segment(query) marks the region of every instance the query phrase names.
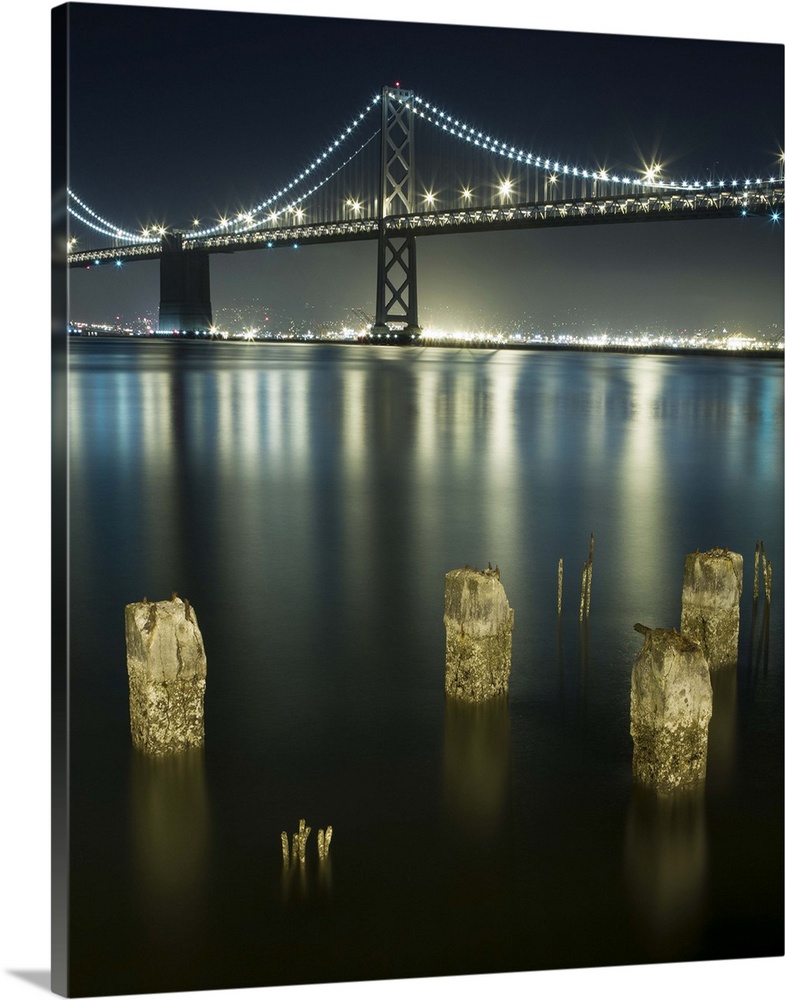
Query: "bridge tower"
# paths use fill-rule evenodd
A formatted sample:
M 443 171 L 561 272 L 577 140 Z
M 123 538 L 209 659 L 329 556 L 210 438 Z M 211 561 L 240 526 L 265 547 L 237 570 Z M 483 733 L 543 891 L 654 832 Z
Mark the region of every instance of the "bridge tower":
M 412 336 L 421 332 L 418 322 L 415 237 L 409 233 L 392 232 L 388 224 L 389 217 L 414 212 L 414 117 L 411 104 L 415 93 L 398 87 L 384 87 L 381 96 L 381 135 L 380 180 L 378 207 L 379 221 L 376 316 L 372 334 L 389 334 L 388 322 L 405 323 L 404 333 Z
M 162 252 L 160 262 L 160 286 L 159 331 L 174 331 L 192 335 L 199 331 L 208 331 L 212 326 L 212 313 L 210 296 L 209 255 L 206 251 L 183 248 L 183 234 L 179 232 L 162 235 Z

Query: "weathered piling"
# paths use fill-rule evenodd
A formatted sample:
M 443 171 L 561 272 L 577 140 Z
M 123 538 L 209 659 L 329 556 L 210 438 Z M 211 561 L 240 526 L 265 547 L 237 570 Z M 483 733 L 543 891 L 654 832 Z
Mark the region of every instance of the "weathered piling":
M 562 609 L 563 574 L 563 559 L 559 557 L 557 576 L 557 612 L 559 617 L 561 617 Z
M 501 582 L 498 568 L 485 570 L 467 568 L 447 572 L 445 579 L 445 602 L 444 621 L 446 632 L 446 657 L 445 690 L 448 695 L 477 703 L 507 692 L 511 667 L 511 650 L 514 615 Z
M 579 616 L 580 621 L 583 621 L 586 608 L 587 580 L 588 569 L 586 561 L 583 564 L 581 588 L 581 592 Z
M 755 605 L 758 601 L 759 591 L 759 570 L 760 542 L 756 541 L 754 560 L 753 592 L 753 601 Z
M 206 683 L 206 655 L 194 608 L 173 594 L 171 600 L 154 602 L 144 601 L 127 605 L 125 609 L 125 626 L 131 733 L 134 746 L 145 753 L 161 754 L 181 751 L 204 744 L 204 698 Z
M 633 666 L 631 684 L 630 730 L 633 741 L 633 776 L 640 784 L 653 788 L 660 794 L 695 786 L 704 780 L 706 772 L 708 728 L 713 706 L 713 694 L 708 663 L 700 645 L 674 630 L 652 629 L 636 624 L 634 628 L 644 636 L 644 644 Z
M 288 868 L 290 863 L 290 855 L 288 835 L 285 831 L 281 831 L 281 843 L 284 868 Z
M 587 619 L 590 613 L 591 593 L 593 570 L 594 540 L 594 536 L 592 532 L 590 539 L 590 543 L 589 558 L 587 566 L 586 599 L 586 607 L 585 609 Z
M 289 845 L 289 839 L 286 831 L 282 831 L 280 836 L 284 869 L 287 869 L 297 861 L 303 867 L 306 859 L 306 844 L 312 828 L 307 825 L 305 819 L 300 819 L 298 829 L 291 836 L 291 853 Z M 319 829 L 317 836 L 317 847 L 319 859 L 323 861 L 327 859 L 333 832 L 332 826 L 328 826 L 326 830 Z
M 742 555 L 724 549 L 714 548 L 706 552 L 697 551 L 685 557 L 680 633 L 700 644 L 711 669 L 735 665 L 738 659 L 739 626 L 743 568 Z
M 333 827 L 329 824 L 325 830 L 319 828 L 317 836 L 317 848 L 319 860 L 324 861 L 327 859 L 333 832 Z
M 304 819 L 300 819 L 298 832 L 292 839 L 297 841 L 297 856 L 301 864 L 305 864 L 305 851 L 308 837 L 311 831 L 311 827 L 307 826 Z

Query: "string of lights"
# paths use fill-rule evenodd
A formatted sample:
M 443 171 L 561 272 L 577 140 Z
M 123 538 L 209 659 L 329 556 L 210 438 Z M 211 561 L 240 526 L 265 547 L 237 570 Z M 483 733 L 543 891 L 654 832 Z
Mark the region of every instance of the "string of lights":
M 718 184 L 745 188 L 766 183 L 763 177 L 747 178 L 742 182 L 737 179 L 726 181 L 722 179 L 711 183 L 695 179 L 678 181 L 666 179 L 662 174 L 662 167 L 657 164 L 648 165 L 640 177 L 633 177 L 628 174 L 611 172 L 607 168 L 589 169 L 554 160 L 494 138 L 489 132 L 470 125 L 434 105 L 421 96 L 415 94 L 411 104 L 405 104 L 419 117 L 445 132 L 469 144 L 486 150 L 495 155 L 542 170 L 573 177 L 660 189 L 689 190 L 702 190 Z M 780 174 L 785 163 L 785 153 L 780 152 Z M 767 183 L 776 183 L 777 177 L 770 176 Z
M 259 228 L 267 222 L 276 221 L 279 212 L 272 211 L 264 219 L 254 219 L 255 215 L 268 209 L 274 210 L 285 197 L 292 200 L 283 210 L 296 211 L 299 204 L 322 188 L 363 150 L 380 133 L 378 129 L 338 166 L 315 185 L 297 194 L 299 185 L 325 164 L 350 137 L 380 101 L 380 95 L 375 95 L 371 101 L 355 116 L 351 123 L 304 168 L 276 192 L 246 211 L 239 213 L 235 220 L 221 219 L 214 227 L 195 227 L 184 234 L 185 238 L 199 238 L 223 232 L 247 232 Z M 69 213 L 93 230 L 112 237 L 125 239 L 131 242 L 157 242 L 165 230 L 159 226 L 148 228 L 140 234 L 131 232 L 106 220 L 88 206 L 69 188 Z M 92 218 L 86 218 L 77 213 L 70 201 L 72 201 Z
M 494 137 L 489 131 L 474 126 L 438 107 L 423 97 L 409 92 L 410 96 L 401 97 L 403 105 L 419 118 L 443 134 L 453 137 L 475 151 L 482 151 L 504 160 L 547 175 L 552 184 L 560 174 L 565 180 L 601 183 L 616 186 L 622 191 L 626 188 L 684 191 L 699 191 L 711 185 L 705 183 L 682 181 L 678 183 L 665 179 L 660 165 L 652 164 L 635 177 L 604 168 L 592 169 L 553 159 Z M 379 127 L 338 165 L 315 182 L 313 174 L 327 165 L 379 103 L 382 95 L 375 95 L 344 129 L 301 170 L 275 192 L 248 210 L 240 211 L 233 219 L 222 218 L 214 225 L 202 228 L 195 222 L 193 228 L 182 235 L 187 239 L 198 239 L 220 234 L 243 234 L 277 223 L 280 216 L 287 213 L 301 223 L 305 214 L 304 202 L 311 198 L 359 156 L 380 133 Z M 151 226 L 139 232 L 133 232 L 114 224 L 92 209 L 69 188 L 68 211 L 75 219 L 96 232 L 130 244 L 149 244 L 159 242 L 166 231 L 162 226 Z M 346 204 L 358 211 L 359 203 L 350 199 Z M 744 189 L 763 181 L 744 181 Z M 733 188 L 742 186 L 738 180 L 729 182 Z M 502 195 L 509 197 L 510 191 L 502 186 Z
M 677 186 L 657 175 L 661 169 L 657 164 L 648 168 L 641 179 L 610 172 L 606 169 L 592 170 L 564 163 L 494 138 L 489 132 L 474 127 L 437 107 L 417 94 L 411 104 L 406 104 L 418 117 L 473 146 L 481 148 L 501 157 L 544 171 L 598 181 L 606 181 L 628 185 L 637 183 L 659 188 Z
M 294 186 L 294 182 L 282 188 L 278 193 L 255 206 L 247 212 L 241 214 L 232 222 L 225 220 L 220 221 L 218 225 L 210 228 L 194 229 L 184 234 L 186 238 L 196 238 L 228 232 L 241 233 L 254 231 L 268 222 L 276 222 L 281 212 L 290 212 L 303 217 L 302 202 L 320 190 L 350 163 L 377 137 L 381 129 L 377 129 L 343 162 L 311 188 L 301 193 L 280 211 L 273 209 Z M 254 219 L 253 215 L 268 208 L 272 209 L 268 215 L 261 219 Z M 306 177 L 306 170 L 298 176 L 297 180 Z M 317 159 L 311 164 L 312 168 L 319 164 Z
M 86 225 L 94 230 L 118 239 L 122 238 L 134 242 L 156 242 L 156 237 L 150 237 L 149 233 L 140 235 L 123 229 L 100 216 L 76 195 L 72 189 L 68 188 L 67 192 L 70 200 L 76 203 L 79 207 L 96 221 L 94 222 L 79 215 L 69 200 L 68 209 L 69 213 Z

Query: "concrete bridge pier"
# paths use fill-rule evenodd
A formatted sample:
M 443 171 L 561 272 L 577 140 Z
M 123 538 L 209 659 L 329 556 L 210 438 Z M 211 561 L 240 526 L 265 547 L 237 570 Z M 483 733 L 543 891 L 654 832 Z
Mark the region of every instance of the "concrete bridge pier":
M 162 235 L 162 253 L 160 261 L 160 286 L 159 331 L 193 335 L 198 332 L 208 332 L 213 325 L 210 295 L 209 254 L 205 251 L 183 248 L 183 233 L 176 232 Z

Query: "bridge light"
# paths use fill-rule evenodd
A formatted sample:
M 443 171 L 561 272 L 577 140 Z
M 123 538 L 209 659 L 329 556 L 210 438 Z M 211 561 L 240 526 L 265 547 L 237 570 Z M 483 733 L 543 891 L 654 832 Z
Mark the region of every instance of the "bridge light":
M 659 164 L 653 164 L 647 168 L 644 174 L 644 179 L 649 183 L 654 183 L 656 179 L 656 174 L 660 173 L 662 168 Z
M 426 191 L 424 196 L 425 202 L 430 206 L 434 205 L 435 200 L 435 196 L 431 191 Z
M 469 188 L 464 188 L 462 192 L 462 196 L 465 201 L 470 201 L 472 196 L 472 192 Z

